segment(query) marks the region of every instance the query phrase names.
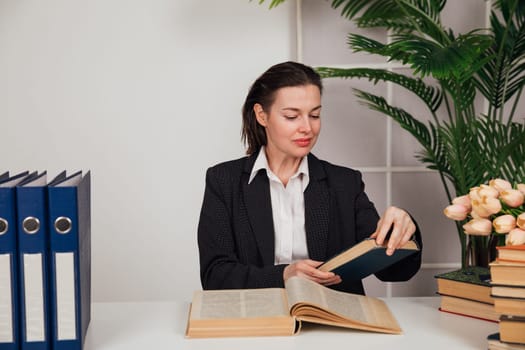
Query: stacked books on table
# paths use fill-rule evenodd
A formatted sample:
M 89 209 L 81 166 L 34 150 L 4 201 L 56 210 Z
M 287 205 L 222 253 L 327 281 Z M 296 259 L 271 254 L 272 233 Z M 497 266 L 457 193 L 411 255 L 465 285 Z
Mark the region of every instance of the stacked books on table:
M 435 276 L 438 286 L 438 293 L 441 299 L 440 310 L 446 312 L 496 322 L 499 320 L 500 315 L 495 309 L 494 304 L 494 300 L 491 295 L 490 272 L 488 268 L 478 267 L 469 267 L 440 274 Z
M 492 287 L 491 292 L 494 302 L 496 312 L 501 314 L 499 321 L 499 334 L 494 334 L 488 337 L 489 345 L 489 349 L 525 349 L 525 245 L 517 246 L 505 246 L 497 247 L 498 251 L 498 258 L 490 264 L 491 282 Z
M 49 182 L 46 172 L 24 172 L 11 176 L 8 172 L 0 175 L 0 350 L 81 350 L 90 319 L 91 282 L 90 191 L 90 173 L 77 172 L 69 176 L 64 171 Z

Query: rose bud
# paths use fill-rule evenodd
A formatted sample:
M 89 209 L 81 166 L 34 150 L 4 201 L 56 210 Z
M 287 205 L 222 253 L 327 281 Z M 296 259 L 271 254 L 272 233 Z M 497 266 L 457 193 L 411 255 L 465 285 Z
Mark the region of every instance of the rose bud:
M 473 200 L 472 203 L 472 210 L 476 212 L 479 216 L 485 218 L 491 215 L 499 212 L 502 208 L 499 199 L 490 197 L 482 197 L 481 201 Z
M 525 212 L 518 215 L 516 225 L 520 228 L 524 230 L 525 230 Z
M 483 217 L 479 215 L 478 215 L 473 209 L 470 213 L 471 218 L 476 219 L 486 218 L 487 217 Z
M 516 219 L 511 215 L 502 215 L 493 220 L 492 225 L 493 223 L 494 230 L 498 233 L 507 233 L 514 229 L 516 226 Z
M 525 195 L 525 184 L 521 184 L 521 183 L 517 185 L 517 190 L 518 190 Z
M 486 218 L 490 216 L 492 214 L 482 205 L 482 201 L 480 200 L 472 200 L 472 214 L 474 214 L 479 218 Z
M 465 207 L 470 211 L 472 207 L 471 201 L 469 196 L 467 195 L 462 195 L 464 196 L 457 197 L 452 200 L 452 204 L 457 204 L 461 205 Z
M 505 180 L 497 178 L 489 181 L 489 185 L 495 189 L 499 192 L 501 192 L 505 190 L 512 189 L 512 187 L 511 183 Z
M 508 245 L 518 245 L 525 244 L 525 231 L 521 229 L 517 228 L 511 230 L 506 236 L 505 244 Z
M 524 201 L 524 194 L 522 193 L 518 190 L 513 189 L 509 189 L 501 192 L 500 197 L 503 202 L 509 206 L 514 208 L 518 207 L 522 205 Z
M 444 215 L 453 220 L 459 221 L 464 220 L 467 216 L 469 212 L 468 208 L 460 204 L 454 204 L 447 206 L 444 210 Z
M 463 228 L 466 234 L 477 235 L 482 235 L 486 236 L 490 234 L 492 231 L 492 223 L 490 220 L 486 219 L 473 219 L 467 223 L 463 225 Z
M 471 201 L 478 200 L 478 201 L 481 200 L 481 196 L 478 193 L 478 189 L 479 191 L 480 187 L 475 187 L 471 188 L 468 195 Z
M 497 198 L 499 195 L 499 191 L 492 187 L 487 185 L 482 184 L 478 190 L 478 195 L 481 197 L 488 197 Z

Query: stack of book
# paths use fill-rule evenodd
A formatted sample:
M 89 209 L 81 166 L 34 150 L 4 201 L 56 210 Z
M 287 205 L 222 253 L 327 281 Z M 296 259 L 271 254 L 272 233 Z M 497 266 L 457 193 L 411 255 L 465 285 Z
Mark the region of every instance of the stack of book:
M 495 309 L 494 304 L 494 300 L 491 295 L 490 272 L 488 268 L 478 267 L 469 267 L 441 274 L 435 276 L 438 287 L 438 293 L 441 297 L 440 310 L 459 315 L 472 317 L 489 321 L 496 322 L 500 319 L 500 315 Z
M 91 281 L 90 190 L 90 173 L 78 172 L 69 176 L 64 171 L 48 182 L 46 172 L 23 172 L 10 177 L 8 172 L 0 175 L 0 350 L 32 349 L 81 350 L 90 319 Z
M 502 315 L 499 320 L 499 334 L 494 334 L 489 337 L 489 349 L 525 349 L 525 245 L 517 246 L 505 246 L 497 247 L 498 251 L 498 258 L 490 264 L 491 280 L 492 287 L 491 294 L 494 300 L 495 310 Z

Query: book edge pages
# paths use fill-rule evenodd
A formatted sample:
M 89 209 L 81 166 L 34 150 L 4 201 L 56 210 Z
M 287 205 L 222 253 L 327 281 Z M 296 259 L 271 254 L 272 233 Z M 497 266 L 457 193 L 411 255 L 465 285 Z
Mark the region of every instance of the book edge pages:
M 291 314 L 304 321 L 357 329 L 387 333 L 401 334 L 402 330 L 397 320 L 386 303 L 382 300 L 377 298 L 332 290 L 316 283 L 300 277 L 292 277 L 286 283 Z M 338 308 L 341 296 L 344 296 L 345 302 L 356 301 L 365 312 L 365 319 L 360 319 L 357 315 L 346 314 Z M 312 291 L 317 291 L 317 296 L 312 296 Z M 350 325 L 355 325 L 355 327 L 350 327 Z
M 297 325 L 297 319 L 288 312 L 274 316 L 250 317 L 240 317 L 194 318 L 194 314 L 198 314 L 207 305 L 203 305 L 201 300 L 203 296 L 207 291 L 198 290 L 193 293 L 193 298 L 189 307 L 185 335 L 186 338 L 209 338 L 232 337 L 280 336 L 288 336 L 296 334 L 300 331 L 301 325 Z M 228 293 L 229 292 L 242 294 L 251 291 L 264 292 L 264 289 L 245 289 L 241 290 L 230 290 L 208 291 L 212 292 Z M 288 310 L 288 305 L 284 288 L 265 288 L 279 292 L 283 302 L 283 306 Z M 245 328 L 237 326 L 240 324 L 246 325 Z

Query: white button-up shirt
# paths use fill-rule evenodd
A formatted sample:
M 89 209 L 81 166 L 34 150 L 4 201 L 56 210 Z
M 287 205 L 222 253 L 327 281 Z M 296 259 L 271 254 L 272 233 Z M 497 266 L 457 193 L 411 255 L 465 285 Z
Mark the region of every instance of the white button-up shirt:
M 249 185 L 260 169 L 265 169 L 269 179 L 273 219 L 275 235 L 274 239 L 275 243 L 275 264 L 289 264 L 295 261 L 309 258 L 306 241 L 305 222 L 304 191 L 308 185 L 309 181 L 308 161 L 306 155 L 302 160 L 296 173 L 289 179 L 288 183 L 285 187 L 280 179 L 272 172 L 268 164 L 264 146 L 262 146 L 249 178 Z

